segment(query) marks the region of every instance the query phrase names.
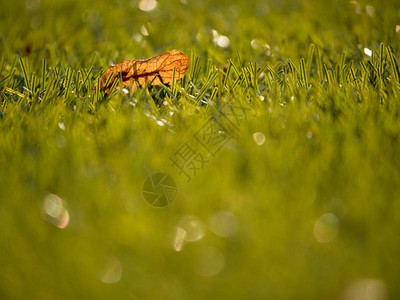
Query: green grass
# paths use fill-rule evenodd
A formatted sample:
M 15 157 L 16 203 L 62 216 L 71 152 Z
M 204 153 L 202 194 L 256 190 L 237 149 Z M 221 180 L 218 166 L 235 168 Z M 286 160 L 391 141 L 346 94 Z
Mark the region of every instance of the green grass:
M 234 1 L 160 1 L 154 10 L 147 12 L 138 9 L 139 1 L 10 1 L 0 0 L 0 299 L 342 299 L 343 294 L 367 289 L 371 299 L 398 299 L 400 295 L 398 280 L 400 242 L 399 238 L 400 218 L 400 29 L 400 5 L 395 1 Z M 110 64 L 131 58 L 147 58 L 176 47 L 190 56 L 191 65 L 183 81 L 170 86 L 146 87 L 128 95 L 119 88 L 109 95 L 92 91 L 102 73 Z M 176 180 L 178 194 L 167 208 L 154 208 L 144 201 L 141 191 L 145 179 L 154 172 L 166 172 Z M 215 157 L 208 156 L 194 136 L 211 120 L 219 121 L 231 138 Z M 189 180 L 171 164 L 171 158 L 188 142 L 207 162 Z M 70 218 L 66 227 L 44 212 L 44 205 L 52 199 Z M 200 238 L 195 242 L 185 242 L 179 252 L 179 238 L 183 228 L 188 236 Z M 230 45 L 224 48 L 217 45 L 217 34 L 229 37 Z

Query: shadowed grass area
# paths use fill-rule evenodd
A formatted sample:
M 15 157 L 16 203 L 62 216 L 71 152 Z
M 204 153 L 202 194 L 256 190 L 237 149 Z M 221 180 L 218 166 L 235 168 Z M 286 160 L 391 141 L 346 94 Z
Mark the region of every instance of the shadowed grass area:
M 94 2 L 84 1 L 0 1 L 0 298 L 9 299 L 309 299 L 360 299 L 367 292 L 369 299 L 397 299 L 400 294 L 398 283 L 399 223 L 400 138 L 399 4 L 394 1 L 189 1 L 124 1 Z M 125 59 L 144 58 L 175 48 L 184 51 L 192 61 L 184 79 L 169 86 L 145 87 L 133 93 L 126 92 L 117 80 L 114 92 L 92 91 L 103 71 L 111 64 Z M 158 172 L 168 173 L 177 184 L 177 195 L 167 208 L 154 208 L 141 197 L 143 184 L 148 176 Z M 172 163 L 186 157 L 186 165 Z

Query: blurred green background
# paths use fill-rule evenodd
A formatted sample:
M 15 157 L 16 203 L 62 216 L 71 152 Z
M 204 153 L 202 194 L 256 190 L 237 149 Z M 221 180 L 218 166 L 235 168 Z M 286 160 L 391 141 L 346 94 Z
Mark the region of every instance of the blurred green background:
M 396 299 L 400 297 L 399 273 L 400 233 L 400 138 L 400 82 L 396 81 L 396 67 L 389 67 L 389 54 L 383 59 L 380 43 L 390 47 L 396 57 L 400 57 L 400 2 L 392 0 L 360 1 L 295 0 L 247 1 L 206 0 L 134 1 L 0 0 L 0 299 L 371 299 Z M 153 100 L 163 94 L 143 89 L 134 94 L 119 93 L 102 101 L 92 102 L 91 88 L 103 70 L 113 63 L 126 59 L 150 57 L 170 49 L 180 49 L 193 59 L 183 88 L 187 88 L 190 80 L 200 87 L 205 87 L 214 69 L 218 77 L 204 93 L 211 103 L 223 102 L 241 109 L 233 111 L 239 126 L 228 143 L 188 182 L 170 162 L 170 157 L 186 142 L 194 143 L 194 135 L 216 111 L 189 101 L 190 97 L 181 97 L 176 105 L 166 96 L 165 105 L 157 106 Z M 144 201 L 141 190 L 145 179 L 154 172 L 167 172 L 177 183 L 177 196 L 167 208 L 154 208 Z M 50 88 L 34 98 L 26 82 L 51 82 L 50 70 L 56 70 L 53 77 L 68 78 L 68 71 L 88 75 L 82 89 L 78 96 L 74 84 Z M 301 57 L 310 65 L 309 87 L 304 77 L 291 77 L 290 61 L 301 68 Z M 340 79 L 337 70 L 354 70 L 357 80 Z M 257 70 L 254 85 L 240 77 L 251 73 L 251 65 Z M 368 64 L 369 59 L 372 66 L 382 64 L 379 80 Z M 324 80 L 317 62 L 322 61 L 329 69 Z M 243 75 L 225 73 L 233 65 Z M 49 101 L 39 101 L 41 96 L 54 91 Z M 310 60 L 310 49 L 319 49 Z M 329 73 L 338 77 L 329 82 Z M 24 75 L 23 66 L 32 80 Z

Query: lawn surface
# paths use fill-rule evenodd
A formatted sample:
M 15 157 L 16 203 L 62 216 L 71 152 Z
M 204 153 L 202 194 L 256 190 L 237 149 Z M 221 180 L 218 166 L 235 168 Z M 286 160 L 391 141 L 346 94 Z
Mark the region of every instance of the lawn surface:
M 392 0 L 351 1 L 305 0 L 236 1 L 214 0 L 128 1 L 0 0 L 0 299 L 400 299 L 400 238 L 400 2 Z M 184 79 L 169 86 L 144 87 L 131 94 L 119 81 L 112 93 L 92 92 L 102 73 L 111 64 L 127 59 L 148 58 L 171 49 L 178 49 L 190 56 L 190 65 Z M 155 207 L 146 202 L 142 192 L 147 178 L 154 173 L 167 174 L 175 183 L 177 189 L 156 187 L 155 193 L 172 202 L 166 207 Z

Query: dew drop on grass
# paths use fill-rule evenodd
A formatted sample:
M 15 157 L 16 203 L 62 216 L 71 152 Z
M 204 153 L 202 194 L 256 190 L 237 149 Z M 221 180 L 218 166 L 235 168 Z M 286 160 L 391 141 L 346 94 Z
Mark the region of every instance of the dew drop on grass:
M 65 124 L 63 122 L 59 122 L 58 125 L 58 126 L 61 130 L 65 131 L 66 127 L 65 129 Z
M 265 135 L 263 133 L 259 132 L 255 132 L 253 135 L 253 138 L 256 144 L 260 146 L 264 144 L 265 142 Z
M 327 243 L 333 240 L 336 236 L 338 232 L 339 228 L 339 220 L 334 214 L 330 213 L 327 213 L 318 218 L 314 225 L 313 233 L 316 240 L 321 243 Z
M 395 30 L 397 33 L 400 32 L 400 25 L 396 25 Z
M 368 48 L 364 48 L 364 52 L 367 56 L 371 57 L 372 55 L 372 50 L 371 50 Z
M 217 45 L 222 48 L 228 48 L 230 44 L 230 41 L 228 37 L 226 36 L 220 35 L 222 36 L 219 36 L 216 42 Z
M 154 10 L 157 6 L 157 4 L 158 4 L 156 0 L 140 0 L 139 4 L 139 8 L 143 11 L 147 11 L 146 12 Z

